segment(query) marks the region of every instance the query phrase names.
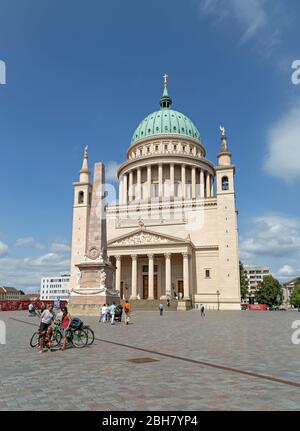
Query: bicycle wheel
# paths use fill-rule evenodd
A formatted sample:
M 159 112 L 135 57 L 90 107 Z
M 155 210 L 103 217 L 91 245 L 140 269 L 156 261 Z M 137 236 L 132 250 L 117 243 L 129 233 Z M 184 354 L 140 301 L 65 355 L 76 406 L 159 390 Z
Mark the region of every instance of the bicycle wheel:
M 35 332 L 32 336 L 30 341 L 30 345 L 33 349 L 34 348 L 39 344 L 40 335 L 39 332 Z
M 74 347 L 78 348 L 82 348 L 86 346 L 88 341 L 88 336 L 84 329 L 77 329 L 73 331 L 72 332 L 72 338 L 71 340 Z
M 94 341 L 95 337 L 94 332 L 89 326 L 84 326 L 82 329 L 86 332 L 88 336 L 88 340 L 87 343 L 88 345 L 92 345 Z
M 55 333 L 52 339 L 52 347 L 58 347 L 60 345 L 62 337 L 61 333 L 59 331 Z

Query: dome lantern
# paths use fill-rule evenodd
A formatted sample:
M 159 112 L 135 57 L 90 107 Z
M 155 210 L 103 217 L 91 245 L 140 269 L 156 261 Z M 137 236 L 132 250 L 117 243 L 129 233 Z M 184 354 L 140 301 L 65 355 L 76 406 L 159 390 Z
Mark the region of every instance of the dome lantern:
M 168 93 L 168 88 L 167 75 L 164 75 L 164 89 L 163 94 L 160 100 L 160 109 L 147 115 L 147 117 L 139 123 L 133 134 L 130 147 L 143 140 L 151 137 L 151 138 L 163 136 L 178 136 L 193 139 L 196 143 L 201 144 L 201 139 L 199 131 L 192 121 L 184 114 L 171 108 L 172 100 Z
M 172 104 L 172 100 L 168 93 L 168 88 L 167 90 L 168 84 L 168 80 L 167 82 L 168 75 L 166 74 L 163 76 L 164 80 L 164 90 L 162 98 L 160 100 L 160 105 L 162 109 L 169 108 Z

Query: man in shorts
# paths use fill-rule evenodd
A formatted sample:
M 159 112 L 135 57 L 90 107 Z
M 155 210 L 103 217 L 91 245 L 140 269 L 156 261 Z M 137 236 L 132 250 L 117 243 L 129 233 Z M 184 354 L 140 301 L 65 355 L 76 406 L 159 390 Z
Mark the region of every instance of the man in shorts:
M 52 304 L 48 304 L 47 308 L 42 312 L 40 319 L 40 326 L 39 330 L 40 334 L 40 352 L 41 354 L 44 350 L 46 339 L 50 341 L 51 339 L 51 325 L 53 321 L 55 316 L 53 312 L 53 306 Z

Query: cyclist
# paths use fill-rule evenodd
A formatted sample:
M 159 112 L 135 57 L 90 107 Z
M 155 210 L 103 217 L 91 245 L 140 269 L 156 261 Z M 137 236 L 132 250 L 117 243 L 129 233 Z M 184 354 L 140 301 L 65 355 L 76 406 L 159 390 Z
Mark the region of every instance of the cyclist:
M 62 314 L 60 326 L 63 340 L 63 345 L 61 349 L 63 352 L 66 348 L 67 340 L 67 335 L 72 319 L 69 313 L 68 312 L 67 307 L 63 307 L 61 308 Z
M 45 310 L 42 313 L 40 317 L 40 326 L 39 330 L 40 336 L 40 352 L 41 354 L 44 350 L 44 349 L 46 342 L 51 342 L 51 334 L 52 330 L 51 325 L 54 319 L 53 306 L 52 304 L 49 304 Z

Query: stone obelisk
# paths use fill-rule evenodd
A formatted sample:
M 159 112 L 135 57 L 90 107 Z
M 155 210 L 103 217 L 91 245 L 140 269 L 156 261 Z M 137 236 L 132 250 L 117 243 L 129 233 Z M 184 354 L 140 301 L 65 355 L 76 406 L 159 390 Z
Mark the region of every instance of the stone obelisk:
M 117 305 L 120 301 L 118 293 L 115 289 L 115 268 L 110 262 L 107 255 L 107 239 L 106 218 L 105 195 L 105 166 L 101 163 L 96 163 L 94 167 L 94 176 L 91 205 L 89 221 L 87 248 L 84 261 L 76 265 L 78 269 L 77 282 L 77 286 L 73 288 L 70 295 L 69 308 L 71 313 L 82 315 L 99 315 L 99 307 L 105 303 L 110 304 L 114 301 Z

